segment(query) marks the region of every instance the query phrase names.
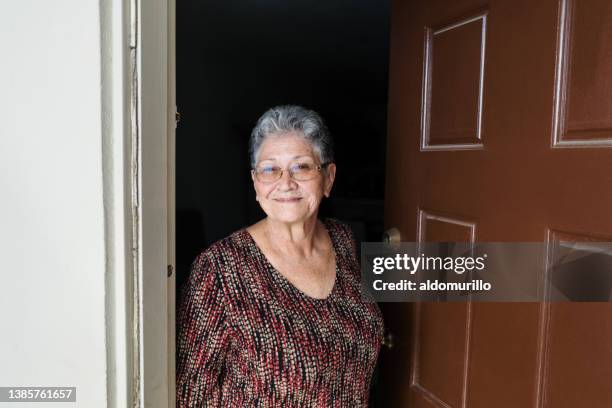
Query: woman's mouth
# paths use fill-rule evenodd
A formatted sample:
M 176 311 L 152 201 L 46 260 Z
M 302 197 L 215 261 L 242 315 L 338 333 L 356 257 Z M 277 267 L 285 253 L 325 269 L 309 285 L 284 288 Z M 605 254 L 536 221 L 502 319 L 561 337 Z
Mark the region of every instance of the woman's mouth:
M 300 198 L 302 197 L 291 197 L 287 198 L 275 198 L 274 200 L 278 202 L 285 203 L 290 203 L 297 202 L 302 199 Z

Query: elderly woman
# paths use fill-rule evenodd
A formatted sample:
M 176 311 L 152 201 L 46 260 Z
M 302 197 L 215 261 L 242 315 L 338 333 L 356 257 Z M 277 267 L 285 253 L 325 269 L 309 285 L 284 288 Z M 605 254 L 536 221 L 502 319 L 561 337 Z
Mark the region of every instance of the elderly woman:
M 318 221 L 317 214 L 322 198 L 330 195 L 337 168 L 333 162 L 332 141 L 319 114 L 297 106 L 284 106 L 271 109 L 260 118 L 251 135 L 250 148 L 252 169 L 251 173 L 257 200 L 268 217 L 253 225 L 235 232 L 206 249 L 193 262 L 191 274 L 184 290 L 178 317 L 177 402 L 178 407 L 214 406 L 229 407 L 367 407 L 370 381 L 382 338 L 383 322 L 376 304 L 363 299 L 355 242 L 349 227 L 335 220 Z

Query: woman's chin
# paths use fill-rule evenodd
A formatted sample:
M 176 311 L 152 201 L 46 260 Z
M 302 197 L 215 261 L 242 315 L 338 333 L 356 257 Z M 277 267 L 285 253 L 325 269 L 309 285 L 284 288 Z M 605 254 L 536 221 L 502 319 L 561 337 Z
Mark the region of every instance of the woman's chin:
M 312 214 L 303 212 L 283 211 L 278 211 L 280 212 L 268 213 L 268 217 L 276 221 L 286 223 L 293 223 L 302 222 L 307 220 L 316 215 L 316 213 Z
M 303 221 L 308 217 L 291 216 L 287 215 L 283 215 L 281 216 L 269 216 L 275 221 L 290 224 L 299 222 Z

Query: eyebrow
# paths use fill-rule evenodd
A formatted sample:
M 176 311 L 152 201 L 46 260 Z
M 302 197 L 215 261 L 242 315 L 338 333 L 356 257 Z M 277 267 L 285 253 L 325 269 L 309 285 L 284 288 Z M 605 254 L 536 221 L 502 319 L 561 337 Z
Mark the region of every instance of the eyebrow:
M 298 155 L 293 157 L 292 156 L 291 160 L 295 160 L 295 159 L 307 157 L 308 158 L 313 158 L 314 160 L 314 157 L 310 155 Z M 266 158 L 268 159 L 264 159 L 260 160 L 260 162 L 267 161 L 276 161 L 276 158 Z

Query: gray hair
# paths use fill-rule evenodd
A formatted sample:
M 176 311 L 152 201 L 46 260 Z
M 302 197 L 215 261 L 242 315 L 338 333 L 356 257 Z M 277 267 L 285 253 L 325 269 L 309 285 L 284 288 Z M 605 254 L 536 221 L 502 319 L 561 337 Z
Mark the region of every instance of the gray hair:
M 259 119 L 251 134 L 249 146 L 250 159 L 252 169 L 256 166 L 260 148 L 265 138 L 273 134 L 292 132 L 296 132 L 311 144 L 321 163 L 328 163 L 333 161 L 333 141 L 323 120 L 319 114 L 315 112 L 296 105 L 287 105 L 272 108 L 265 112 Z

